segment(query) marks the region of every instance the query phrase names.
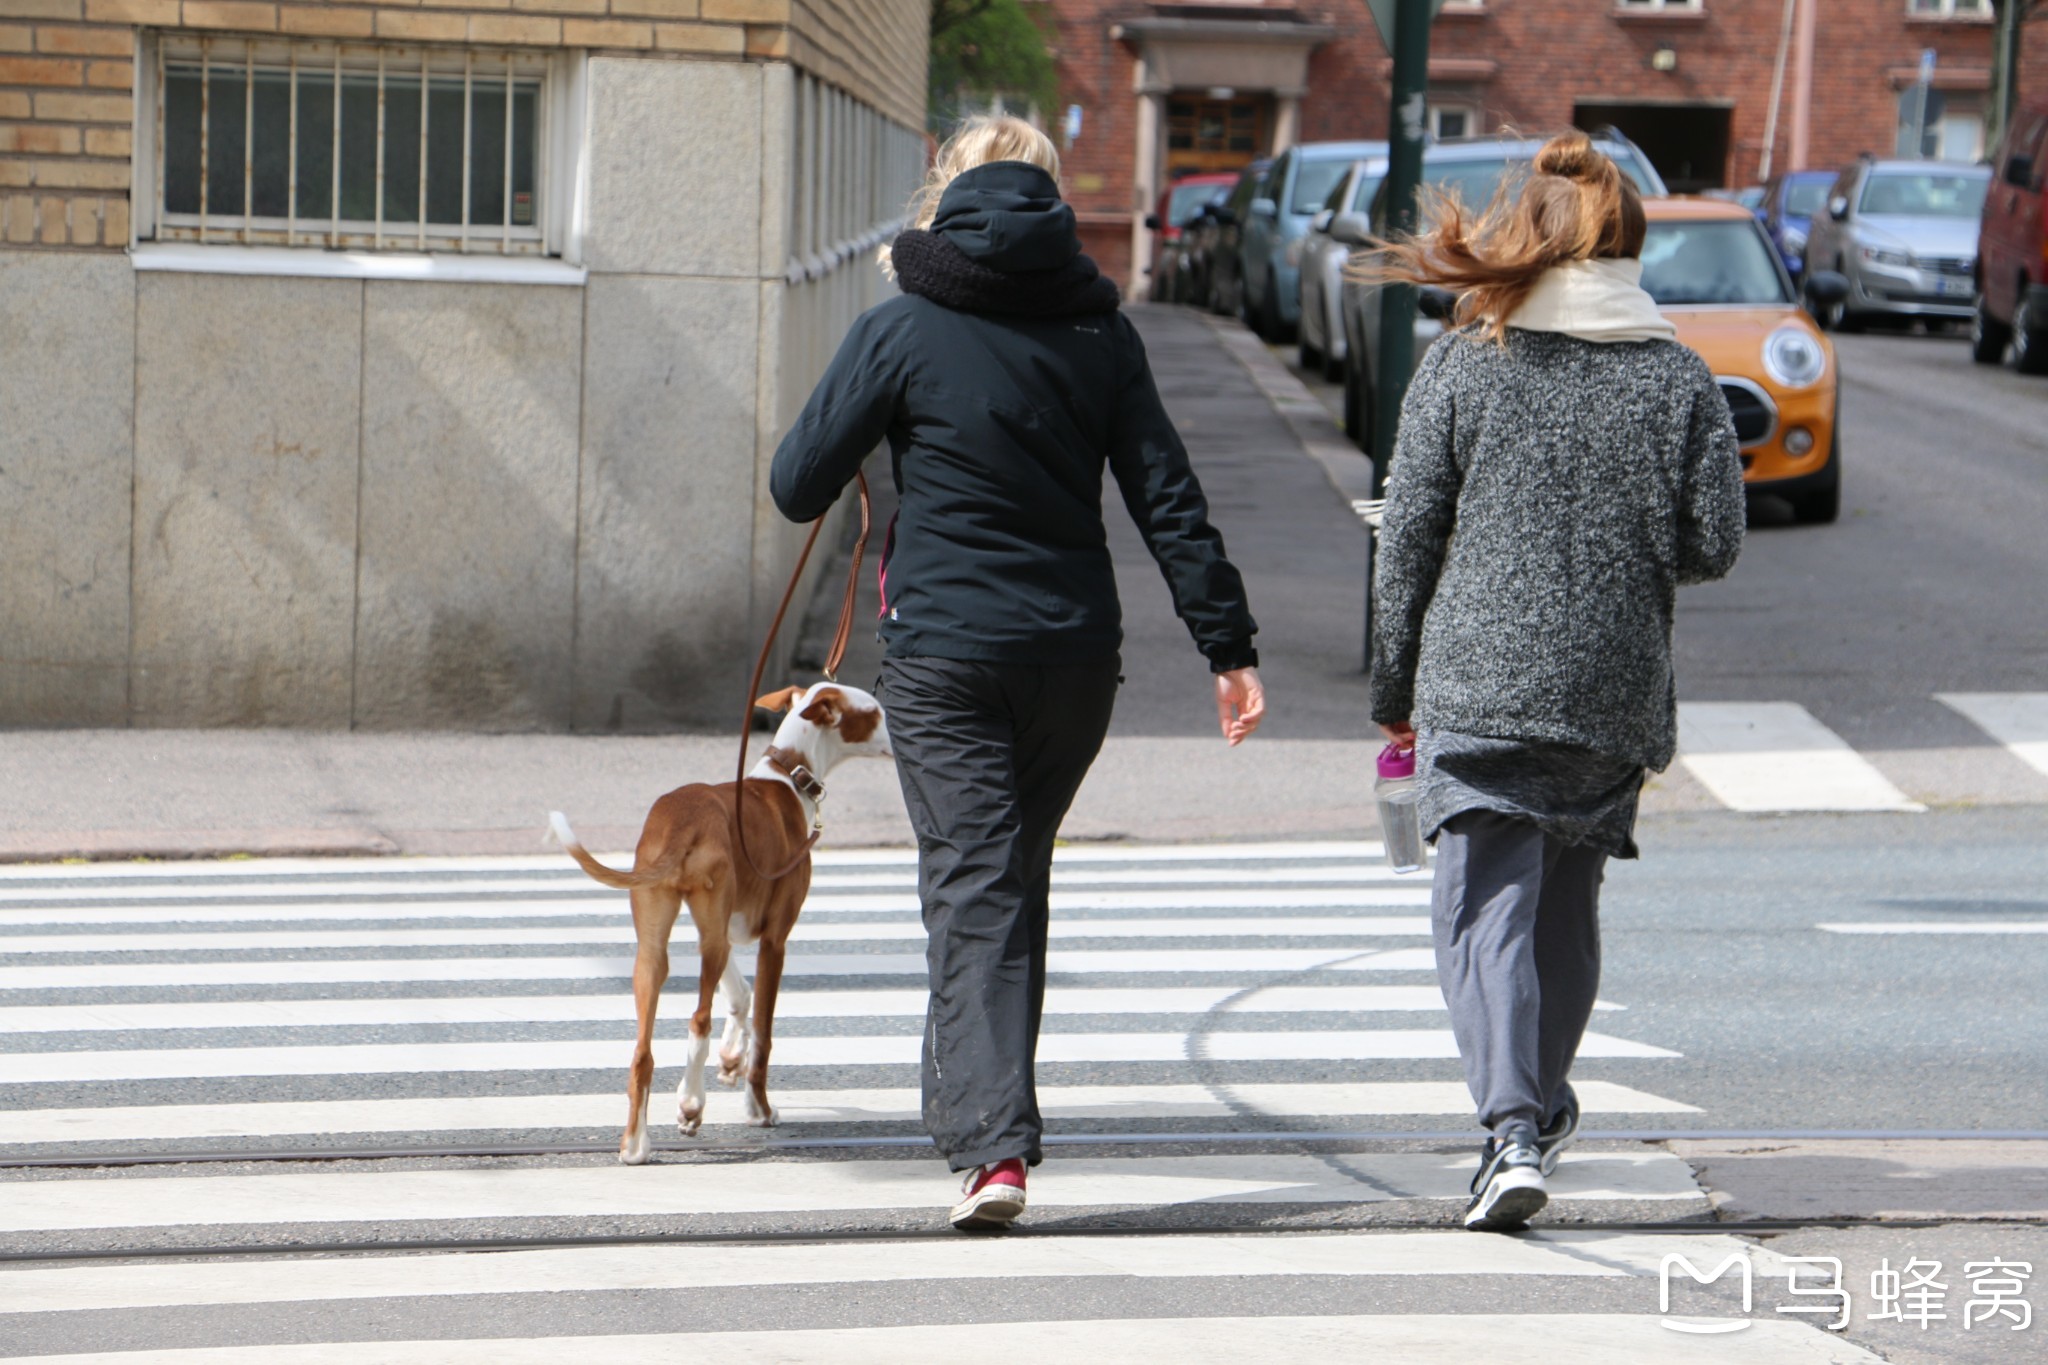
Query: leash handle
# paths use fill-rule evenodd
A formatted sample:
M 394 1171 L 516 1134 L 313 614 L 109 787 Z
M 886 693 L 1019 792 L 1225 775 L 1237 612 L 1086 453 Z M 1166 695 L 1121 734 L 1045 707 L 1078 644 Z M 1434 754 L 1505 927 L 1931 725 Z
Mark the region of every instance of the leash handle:
M 807 563 L 825 523 L 825 514 L 815 519 L 762 643 L 746 694 L 734 786 L 733 819 L 736 841 L 744 860 L 757 875 L 772 883 L 791 873 L 819 841 L 820 831 L 814 829 L 801 848 L 780 870 L 769 874 L 754 860 L 747 845 L 743 813 L 743 793 L 754 705 L 770 654 Z M 834 682 L 850 638 L 861 567 L 871 522 L 870 495 L 864 471 L 856 471 L 862 525 L 854 548 L 838 626 L 824 668 L 825 679 Z

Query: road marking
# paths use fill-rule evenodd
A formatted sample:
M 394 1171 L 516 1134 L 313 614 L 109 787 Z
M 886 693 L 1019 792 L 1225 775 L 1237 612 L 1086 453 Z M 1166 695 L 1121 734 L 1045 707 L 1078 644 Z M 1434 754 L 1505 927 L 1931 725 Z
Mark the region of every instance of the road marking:
M 1960 713 L 2003 745 L 2019 760 L 2044 774 L 2048 774 L 2048 692 L 2026 693 L 1939 693 L 1934 698 Z
M 1679 757 L 1689 771 L 1724 805 L 1737 811 L 1924 811 L 1925 807 L 1909 799 L 1872 765 L 1800 705 L 1785 702 L 1751 703 L 1689 702 L 1678 705 Z
M 1479 1239 L 1461 1231 L 1253 1234 L 1230 1236 L 1034 1237 L 897 1243 L 882 1257 L 868 1244 L 589 1247 L 477 1253 L 141 1265 L 92 1265 L 0 1271 L 0 1313 L 131 1310 L 162 1307 L 355 1300 L 394 1297 L 525 1294 L 1039 1277 L 1138 1277 L 1529 1275 L 1616 1278 L 1657 1275 L 1663 1256 L 1675 1250 L 1714 1263 L 1749 1250 L 1748 1244 L 1726 1235 L 1670 1236 L 1548 1230 Z
M 609 1139 L 624 1119 L 619 1093 L 537 1096 L 487 1096 L 22 1110 L 0 1110 L 0 1145 L 130 1141 L 161 1142 L 319 1135 L 593 1129 Z M 1042 1085 L 1036 1089 L 1043 1113 L 1052 1119 L 1311 1118 L 1394 1115 L 1471 1115 L 1471 1096 L 1462 1081 L 1423 1082 L 1191 1084 L 1074 1086 Z M 777 1089 L 772 1096 L 784 1123 L 915 1123 L 921 1119 L 921 1094 L 916 1088 Z M 1585 1114 L 1698 1114 L 1695 1107 L 1612 1082 L 1575 1079 L 1574 1088 Z M 713 1087 L 706 1122 L 741 1124 L 743 1096 Z
M 1112 1360 L 1124 1365 L 1180 1365 L 1193 1360 L 1396 1360 L 1408 1365 L 1455 1365 L 1527 1352 L 1532 1333 L 1539 1332 L 1546 1355 L 1571 1360 L 1761 1365 L 1882 1365 L 1881 1358 L 1804 1323 L 1753 1318 L 1736 1338 L 1685 1338 L 1667 1329 L 1669 1320 L 1653 1314 L 1394 1314 L 1385 1315 L 1086 1319 L 908 1326 L 718 1331 L 597 1336 L 513 1337 L 174 1349 L 32 1357 L 40 1365 L 359 1365 L 557 1365 L 566 1360 L 601 1360 L 610 1365 L 671 1365 L 678 1360 L 775 1361 L 785 1365 L 901 1365 L 901 1361 L 974 1360 L 1003 1365 L 1052 1359 Z
M 324 950 L 369 947 L 399 948 L 504 945 L 549 946 L 581 944 L 630 945 L 635 941 L 630 923 L 564 927 L 388 928 L 341 930 L 206 931 L 170 926 L 152 932 L 120 934 L 70 933 L 0 936 L 0 954 L 250 951 L 255 950 Z M 1162 918 L 1131 920 L 1068 919 L 1052 922 L 1048 932 L 1053 939 L 1228 938 L 1316 937 L 1329 938 L 1429 937 L 1428 917 L 1274 917 L 1260 918 Z M 822 942 L 875 942 L 924 943 L 927 934 L 919 922 L 853 923 L 799 920 L 791 939 L 793 946 Z M 686 918 L 678 920 L 672 943 L 695 942 L 694 925 Z
M 1053 911 L 1146 910 L 1364 908 L 1429 905 L 1431 892 L 1425 879 L 1400 887 L 1285 888 L 1228 890 L 1134 891 L 1052 891 L 1049 900 Z M 922 908 L 917 894 L 857 892 L 814 895 L 806 900 L 807 910 L 915 915 Z M 375 892 L 347 892 L 358 918 L 377 918 L 402 905 L 411 915 L 428 916 L 448 913 L 448 905 L 491 906 L 491 901 L 431 902 L 413 896 L 385 898 Z M 627 901 L 622 893 L 597 889 L 586 896 L 512 903 L 525 906 L 548 905 L 558 914 L 626 913 Z M 258 904 L 272 911 L 266 918 L 290 920 L 300 906 L 277 898 L 278 888 L 262 888 Z M 0 913 L 0 922 L 21 922 L 8 913 Z M 239 889 L 221 899 L 239 899 Z M 304 893 L 332 896 L 326 891 Z
M 635 1012 L 630 994 L 598 995 L 151 1002 L 0 1007 L 0 1035 L 69 1032 L 395 1026 L 467 1023 L 534 1023 L 630 1020 Z M 1054 988 L 1046 994 L 1047 1015 L 1159 1015 L 1277 1013 L 1441 1012 L 1445 1007 L 1439 988 L 1429 986 L 1357 985 L 1304 987 L 1254 987 Z M 903 988 L 860 991 L 786 990 L 778 999 L 777 1018 L 924 1017 L 929 999 L 925 989 Z M 1622 1007 L 1600 1000 L 1595 1010 L 1619 1012 Z
M 1825 931 L 1840 934 L 1869 935 L 1905 934 L 1912 935 L 2048 935 L 2048 921 L 1956 922 L 1880 922 L 1825 923 L 1816 927 Z
M 579 881 L 582 875 L 567 863 L 563 853 L 526 856 L 249 859 L 166 863 L 0 864 L 0 883 L 121 880 L 190 883 L 218 878 L 226 882 L 281 876 L 302 876 L 317 880 L 339 877 L 401 877 L 419 874 L 555 874 Z M 1267 842 L 1136 845 L 1093 842 L 1055 847 L 1054 868 L 1071 865 L 1274 862 L 1369 861 L 1384 858 L 1384 846 L 1377 841 L 1271 841 Z M 813 852 L 813 866 L 822 869 L 849 867 L 917 867 L 916 850 L 901 846 L 864 849 L 820 849 Z M 630 850 L 616 850 L 596 855 L 615 866 L 629 866 L 634 856 Z
M 0 990 L 374 982 L 631 979 L 632 958 L 617 957 L 412 958 L 297 961 L 49 964 L 0 968 Z M 1344 971 L 1435 971 L 1434 951 L 1426 948 L 1357 951 L 1349 948 L 1237 948 L 1233 949 L 1053 950 L 1048 957 L 1051 974 L 1152 973 L 1202 972 L 1248 974 L 1326 969 Z M 870 975 L 927 976 L 924 954 L 790 954 L 784 972 L 789 977 Z M 694 962 L 681 961 L 668 986 L 694 981 Z
M 621 1020 L 621 1038 L 574 1040 L 20 1052 L 0 1053 L 0 1084 L 72 1083 L 254 1076 L 319 1076 L 624 1068 L 632 1045 Z M 1044 1033 L 1036 1052 L 1039 1063 L 1455 1059 L 1459 1054 L 1450 1029 L 1195 1033 Z M 773 1059 L 778 1066 L 918 1066 L 923 1037 L 919 1034 L 776 1037 Z M 1579 1058 L 1670 1058 L 1681 1054 L 1589 1031 L 1578 1049 Z M 678 1031 L 658 1040 L 672 1045 L 668 1065 L 680 1065 L 683 1041 Z M 669 1026 L 679 1031 L 684 1020 L 678 1015 Z
M 956 1196 L 957 1181 L 937 1158 L 726 1162 L 666 1161 L 648 1166 L 492 1167 L 127 1178 L 88 1177 L 9 1182 L 0 1210 L 0 1233 L 200 1225 L 437 1221 L 519 1217 L 634 1218 L 942 1207 Z M 1054 1160 L 1032 1174 L 1032 1207 L 1166 1206 L 1194 1203 L 1367 1203 L 1408 1198 L 1468 1200 L 1473 1161 L 1470 1153 L 1348 1153 L 1339 1161 L 1285 1153 Z M 1689 1165 L 1663 1150 L 1575 1151 L 1549 1183 L 1553 1199 L 1703 1200 Z

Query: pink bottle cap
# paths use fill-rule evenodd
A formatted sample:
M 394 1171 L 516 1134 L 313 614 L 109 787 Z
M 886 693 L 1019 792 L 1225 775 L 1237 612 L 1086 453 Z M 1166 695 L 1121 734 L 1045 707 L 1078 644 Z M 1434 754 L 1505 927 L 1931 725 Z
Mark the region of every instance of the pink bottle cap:
M 1402 749 L 1389 742 L 1382 750 L 1377 759 L 1378 776 L 1383 779 L 1394 780 L 1412 777 L 1415 772 L 1415 753 L 1413 749 Z

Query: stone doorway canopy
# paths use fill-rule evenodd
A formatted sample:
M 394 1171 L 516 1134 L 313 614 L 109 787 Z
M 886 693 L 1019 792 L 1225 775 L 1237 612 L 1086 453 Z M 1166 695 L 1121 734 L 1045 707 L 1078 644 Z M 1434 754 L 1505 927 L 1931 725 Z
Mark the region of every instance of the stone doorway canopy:
M 1187 5 L 1146 17 L 1125 20 L 1111 26 L 1111 38 L 1132 48 L 1137 57 L 1133 88 L 1138 101 L 1133 176 L 1133 291 L 1141 291 L 1149 281 L 1153 243 L 1143 219 L 1161 190 L 1166 98 L 1175 91 L 1229 91 L 1237 95 L 1270 95 L 1273 100 L 1271 155 L 1291 147 L 1298 134 L 1300 102 L 1308 87 L 1308 57 L 1315 48 L 1337 36 L 1335 27 L 1304 21 L 1290 11 L 1251 4 L 1240 6 Z

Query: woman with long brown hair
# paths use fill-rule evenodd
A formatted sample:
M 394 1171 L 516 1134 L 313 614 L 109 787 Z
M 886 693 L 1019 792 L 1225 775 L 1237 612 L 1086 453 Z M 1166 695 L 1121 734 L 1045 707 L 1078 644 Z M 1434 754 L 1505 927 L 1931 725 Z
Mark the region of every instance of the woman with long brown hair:
M 1567 1077 L 1595 1001 L 1599 973 L 1598 894 L 1607 858 L 1637 856 L 1633 833 L 1641 783 L 1675 756 L 1671 639 L 1676 586 L 1725 575 L 1742 546 L 1745 498 L 1730 412 L 1706 363 L 1682 344 L 1639 284 L 1645 216 L 1634 186 L 1580 133 L 1547 142 L 1526 178 L 1476 217 L 1450 196 L 1425 195 L 1423 231 L 1378 253 L 1369 274 L 1456 291 L 1456 327 L 1429 349 L 1406 395 L 1379 538 L 1371 716 L 1395 744 L 1416 750 L 1423 828 L 1437 843 L 1432 919 L 1439 974 L 1478 1117 L 1488 1133 L 1464 1223 L 1481 1231 L 1517 1227 L 1547 1203 L 1545 1180 L 1578 1127 L 1578 1106 Z

